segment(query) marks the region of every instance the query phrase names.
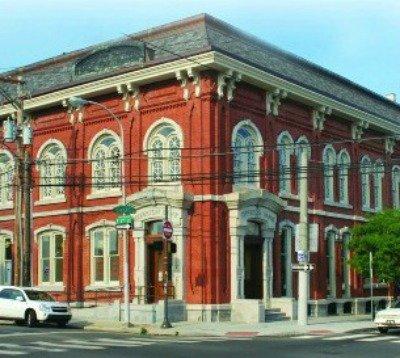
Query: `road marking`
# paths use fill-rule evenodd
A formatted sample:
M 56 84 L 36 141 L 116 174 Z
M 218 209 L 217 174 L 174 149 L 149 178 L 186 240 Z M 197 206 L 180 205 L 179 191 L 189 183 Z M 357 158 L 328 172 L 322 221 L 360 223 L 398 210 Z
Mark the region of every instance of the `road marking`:
M 13 355 L 23 355 L 28 354 L 27 352 L 12 350 L 0 350 L 0 355 L 4 355 L 8 356 Z
M 53 343 L 41 341 L 37 342 L 33 342 L 33 344 L 43 346 L 54 347 L 59 348 L 74 349 L 93 350 L 99 350 L 104 349 L 104 347 L 98 346 L 82 345 L 74 344 L 76 345 L 71 344 Z
M 92 341 L 74 340 L 68 340 L 63 342 L 66 342 L 64 343 L 79 345 L 83 345 L 98 346 L 119 347 L 138 347 L 143 346 L 146 344 L 136 343 L 130 343 L 125 341 L 124 343 L 119 342 L 115 342 L 99 341 L 101 340 L 96 341 Z
M 372 337 L 372 335 L 368 334 L 352 334 L 354 335 L 338 336 L 334 336 L 323 338 L 323 340 L 333 341 L 346 340 L 363 338 Z
M 312 335 L 304 335 L 300 336 L 296 336 L 290 337 L 293 339 L 314 339 L 319 337 L 320 336 Z
M 107 343 L 108 342 L 110 343 L 121 344 L 144 345 L 150 345 L 154 343 L 153 341 L 139 340 L 122 340 L 106 338 L 99 338 L 95 341 L 103 342 Z
M 374 342 L 383 341 L 394 340 L 398 337 L 394 336 L 373 336 L 375 337 L 361 339 L 355 340 L 358 342 Z
M 44 351 L 48 352 L 52 352 L 56 353 L 59 352 L 63 352 L 67 351 L 65 349 L 55 348 L 37 347 L 30 346 L 24 345 L 15 344 L 7 343 L 0 343 L 0 347 L 13 348 L 19 349 L 36 350 Z

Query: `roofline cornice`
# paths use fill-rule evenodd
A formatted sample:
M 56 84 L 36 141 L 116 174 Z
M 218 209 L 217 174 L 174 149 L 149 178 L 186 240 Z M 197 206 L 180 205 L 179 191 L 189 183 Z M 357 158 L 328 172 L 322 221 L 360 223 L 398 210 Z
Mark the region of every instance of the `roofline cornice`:
M 388 133 L 400 133 L 400 123 L 396 124 L 385 118 L 371 114 L 346 104 L 287 80 L 269 73 L 219 52 L 215 51 L 209 51 L 204 53 L 177 60 L 167 62 L 144 68 L 138 69 L 125 73 L 58 90 L 31 98 L 24 101 L 24 108 L 28 111 L 34 111 L 59 105 L 66 99 L 75 96 L 86 98 L 104 94 L 116 92 L 117 88 L 122 85 L 130 84 L 138 86 L 168 79 L 176 78 L 176 72 L 191 68 L 198 71 L 213 69 L 219 71 L 234 71 L 242 75 L 242 80 L 267 91 L 276 88 L 285 90 L 291 98 L 312 107 L 318 105 L 330 107 L 335 114 L 355 123 L 368 121 L 369 126 Z M 14 113 L 14 109 L 10 104 L 0 106 L 0 118 Z

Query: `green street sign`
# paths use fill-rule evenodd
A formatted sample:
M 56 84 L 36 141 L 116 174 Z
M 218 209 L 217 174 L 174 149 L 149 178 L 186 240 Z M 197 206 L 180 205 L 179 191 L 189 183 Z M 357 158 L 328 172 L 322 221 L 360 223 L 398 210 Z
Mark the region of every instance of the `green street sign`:
M 122 216 L 125 215 L 129 215 L 134 213 L 135 211 L 134 207 L 130 205 L 118 205 L 112 210 L 116 213 Z
M 133 221 L 131 216 L 129 215 L 125 215 L 117 217 L 116 222 L 116 226 L 122 226 L 129 225 L 131 226 Z

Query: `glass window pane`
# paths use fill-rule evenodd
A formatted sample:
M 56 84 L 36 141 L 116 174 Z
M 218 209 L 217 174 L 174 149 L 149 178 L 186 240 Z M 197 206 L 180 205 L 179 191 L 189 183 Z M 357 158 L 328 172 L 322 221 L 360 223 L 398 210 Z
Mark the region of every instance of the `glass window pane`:
M 64 236 L 56 234 L 58 235 L 55 235 L 55 257 L 63 257 L 63 237 Z
M 114 256 L 110 258 L 110 281 L 118 281 L 119 277 L 119 260 L 118 256 Z
M 42 262 L 41 272 L 42 274 L 42 282 L 49 282 L 50 280 L 50 260 L 48 259 L 43 259 Z
M 12 260 L 12 246 L 11 239 L 6 239 L 5 242 L 5 260 Z
M 59 258 L 55 259 L 55 282 L 63 282 L 63 260 L 62 258 Z
M 104 262 L 103 257 L 95 257 L 94 260 L 94 280 L 98 282 L 100 281 L 101 283 L 104 279 Z
M 104 235 L 103 231 L 96 231 L 94 235 L 93 246 L 94 244 L 94 256 L 103 256 L 104 254 Z
M 50 256 L 50 236 L 46 235 L 44 236 L 42 236 L 41 243 L 41 256 L 44 260 L 44 258 L 49 258 Z
M 113 230 L 109 232 L 109 254 L 112 255 L 118 255 L 118 242 L 117 235 L 115 230 Z

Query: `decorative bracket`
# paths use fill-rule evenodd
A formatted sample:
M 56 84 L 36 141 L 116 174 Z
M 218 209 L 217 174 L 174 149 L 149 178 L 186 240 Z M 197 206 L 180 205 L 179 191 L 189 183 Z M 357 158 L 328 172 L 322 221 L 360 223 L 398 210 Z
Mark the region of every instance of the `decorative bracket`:
M 233 99 L 233 94 L 236 87 L 236 83 L 240 81 L 242 77 L 243 76 L 239 73 L 235 71 L 231 70 L 227 71 L 228 72 L 218 74 L 217 83 L 217 90 L 218 98 L 221 99 L 224 97 L 224 91 L 226 87 L 226 94 L 228 102 L 232 101 Z
M 127 83 L 129 84 L 122 85 L 118 85 L 117 88 L 117 92 L 122 95 L 122 99 L 124 103 L 124 110 L 127 112 L 131 111 L 132 107 L 136 110 L 138 111 L 140 108 L 140 94 L 139 87 L 135 86 L 131 83 Z
M 315 130 L 322 131 L 324 128 L 324 123 L 326 119 L 326 116 L 331 114 L 333 110 L 329 107 L 323 106 L 321 106 L 313 110 L 312 115 L 312 119 L 313 129 Z
M 394 148 L 396 143 L 396 138 L 390 137 L 385 139 L 385 152 L 388 154 L 392 154 L 394 152 Z
M 287 97 L 287 91 L 280 89 L 277 88 L 272 91 L 266 93 L 266 114 L 269 115 L 278 116 L 279 111 L 278 110 L 282 100 Z
M 178 70 L 180 71 L 176 71 L 175 76 L 176 74 L 176 79 L 180 82 L 181 86 L 183 89 L 183 97 L 185 101 L 188 101 L 190 97 L 190 92 L 188 86 L 189 79 L 188 76 L 187 71 L 183 70 Z
M 198 97 L 201 95 L 201 82 L 200 73 L 196 71 L 191 68 L 190 67 L 187 71 L 187 73 L 188 77 L 192 79 L 193 84 L 195 88 L 195 96 Z
M 77 108 L 73 107 L 69 104 L 67 99 L 63 99 L 65 100 L 62 100 L 62 106 L 67 109 L 68 118 L 71 125 L 73 125 L 77 123 L 83 123 L 84 111 L 83 107 L 79 107 Z
M 366 120 L 361 120 L 357 122 L 352 124 L 351 133 L 352 131 L 352 139 L 358 141 L 360 141 L 363 133 L 364 133 L 364 130 L 368 128 L 369 124 Z

